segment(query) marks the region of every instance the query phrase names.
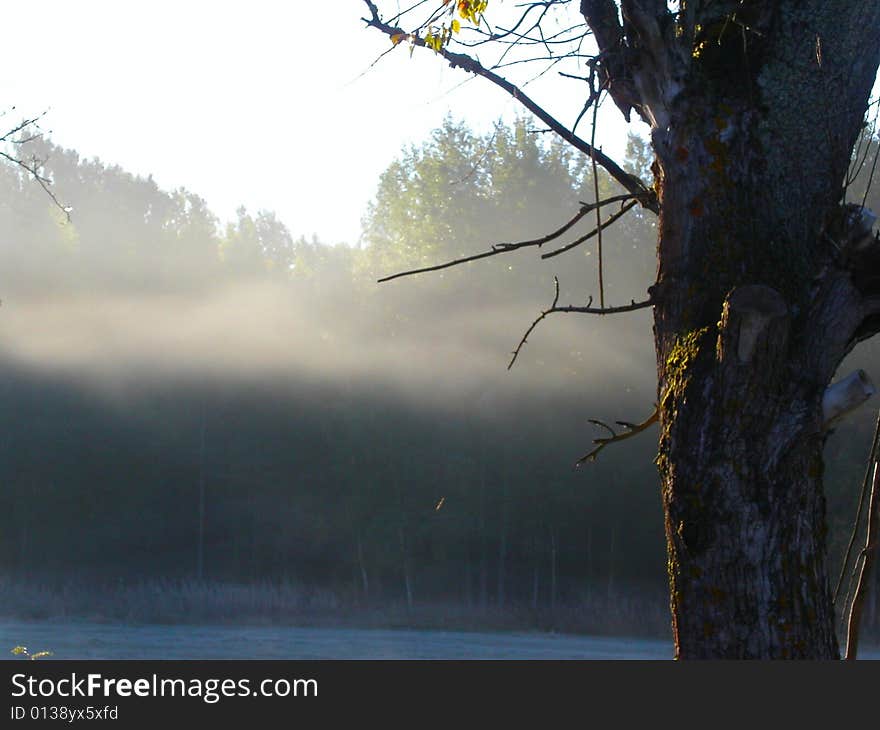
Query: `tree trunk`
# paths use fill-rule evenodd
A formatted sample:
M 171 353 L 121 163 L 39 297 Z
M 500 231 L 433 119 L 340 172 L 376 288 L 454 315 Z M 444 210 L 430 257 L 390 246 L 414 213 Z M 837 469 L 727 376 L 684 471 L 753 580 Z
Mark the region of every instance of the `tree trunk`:
M 617 529 L 616 523 L 611 526 L 609 549 L 607 565 L 606 594 L 607 605 L 614 605 L 615 598 L 614 594 L 615 590 L 614 584 L 615 580 L 615 548 Z
M 539 589 L 540 585 L 539 580 L 539 563 L 537 559 L 533 567 L 532 601 L 532 609 L 536 612 L 538 608 L 539 600 Z M 539 555 L 537 552 L 536 557 Z
M 204 403 L 201 412 L 199 438 L 198 498 L 197 556 L 196 577 L 200 582 L 204 579 L 205 520 L 206 498 L 205 490 L 206 474 L 206 413 Z
M 497 582 L 496 603 L 499 608 L 504 608 L 506 600 L 506 564 L 508 545 L 508 492 L 507 475 L 503 476 L 501 500 L 500 530 L 498 546 L 498 561 Z
M 413 607 L 413 593 L 409 551 L 406 537 L 404 527 L 400 526 L 398 530 L 399 543 L 401 552 L 401 563 L 407 608 L 410 612 Z
M 361 588 L 364 601 L 369 602 L 370 596 L 369 585 L 369 581 L 366 563 L 364 558 L 362 542 L 360 531 L 356 531 L 356 546 L 357 560 L 361 581 Z
M 677 658 L 831 658 L 839 656 L 825 560 L 825 510 L 822 451 L 827 432 L 822 398 L 841 360 L 858 340 L 876 331 L 876 278 L 871 281 L 857 272 L 877 269 L 877 243 L 866 236 L 865 216 L 842 205 L 842 185 L 876 71 L 880 38 L 880 2 L 831 2 L 739 3 L 737 32 L 709 28 L 682 78 L 661 77 L 663 63 L 635 78 L 646 114 L 654 120 L 657 190 L 661 204 L 658 283 L 651 289 L 655 300 L 655 335 L 661 432 L 658 459 L 665 516 L 673 625 Z
M 550 534 L 550 550 L 551 566 L 550 589 L 550 603 L 551 613 L 555 612 L 557 589 L 557 540 L 555 531 L 551 527 Z
M 480 552 L 479 577 L 479 593 L 480 609 L 485 612 L 488 607 L 489 561 L 485 498 L 486 485 L 485 470 L 485 463 L 481 458 L 480 465 L 479 504 L 479 548 Z

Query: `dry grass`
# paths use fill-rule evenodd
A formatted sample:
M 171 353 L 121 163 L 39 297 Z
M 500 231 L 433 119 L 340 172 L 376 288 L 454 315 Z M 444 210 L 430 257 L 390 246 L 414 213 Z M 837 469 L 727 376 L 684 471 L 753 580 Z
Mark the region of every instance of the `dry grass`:
M 6 578 L 0 579 L 0 620 L 80 620 L 158 624 L 249 624 L 343 626 L 378 628 L 425 628 L 457 630 L 540 630 L 582 634 L 669 637 L 669 622 L 664 596 L 632 592 L 586 596 L 551 608 L 518 604 L 481 606 L 455 602 L 416 603 L 411 609 L 402 601 L 361 602 L 329 590 L 302 586 L 291 582 L 229 583 L 159 580 L 96 586 L 82 582 L 36 583 Z
M 35 582 L 0 577 L 0 620 L 79 620 L 149 624 L 208 624 L 321 626 L 375 628 L 406 628 L 484 631 L 546 631 L 590 635 L 671 638 L 667 598 L 661 591 L 649 592 L 637 590 L 587 593 L 553 607 L 510 604 L 502 607 L 449 601 L 416 602 L 411 609 L 403 601 L 379 600 L 365 603 L 346 593 L 301 585 L 290 581 L 245 583 L 153 580 L 143 582 L 96 585 L 81 581 Z M 880 644 L 880 625 L 876 603 L 872 601 L 863 619 L 862 638 L 870 644 Z

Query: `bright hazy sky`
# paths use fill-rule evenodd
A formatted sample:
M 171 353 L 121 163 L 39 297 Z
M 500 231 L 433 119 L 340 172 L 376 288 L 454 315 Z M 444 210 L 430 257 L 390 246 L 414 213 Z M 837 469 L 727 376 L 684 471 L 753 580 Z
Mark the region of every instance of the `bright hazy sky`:
M 403 47 L 361 75 L 389 44 L 378 31 L 364 28 L 362 0 L 327 0 L 320 2 L 157 0 L 136 3 L 113 0 L 28 0 L 6 14 L 6 30 L 0 50 L 0 107 L 16 106 L 15 116 L 49 110 L 44 126 L 56 143 L 141 175 L 151 174 L 163 188 L 184 187 L 202 196 L 223 220 L 231 218 L 238 205 L 275 211 L 295 235 L 316 233 L 323 241 L 356 241 L 361 218 L 381 172 L 404 146 L 424 140 L 450 109 L 480 131 L 487 131 L 500 115 L 510 119 L 518 106 L 483 80 L 452 69 L 428 51 L 418 49 L 411 60 Z M 528 89 L 566 124 L 572 123 L 582 98 L 575 81 Z M 620 154 L 625 124 L 610 113 L 600 126 L 604 151 Z M 586 137 L 590 130 L 584 123 L 578 132 Z

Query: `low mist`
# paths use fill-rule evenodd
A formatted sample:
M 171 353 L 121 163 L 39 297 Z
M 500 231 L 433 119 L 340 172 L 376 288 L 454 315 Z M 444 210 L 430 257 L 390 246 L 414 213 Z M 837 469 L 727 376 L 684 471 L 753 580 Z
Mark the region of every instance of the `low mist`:
M 270 212 L 239 210 L 235 221 L 220 222 L 194 192 L 161 190 L 155 183 L 38 140 L 58 197 L 72 208 L 70 221 L 44 193 L 10 166 L 0 166 L 0 452 L 1 507 L 10 527 L 0 533 L 0 581 L 7 610 L 24 618 L 46 610 L 177 621 L 216 619 L 215 613 L 165 611 L 169 605 L 205 606 L 207 584 L 282 585 L 293 617 L 315 610 L 346 617 L 403 605 L 411 622 L 418 607 L 442 606 L 463 624 L 479 614 L 481 625 L 626 632 L 665 631 L 665 553 L 652 433 L 603 452 L 597 463 L 573 468 L 605 430 L 589 420 L 638 422 L 651 414 L 657 394 L 650 310 L 605 317 L 558 313 L 542 321 L 507 367 L 527 328 L 552 301 L 558 275 L 561 305 L 598 300 L 598 240 L 543 263 L 538 248 L 377 285 L 381 275 L 447 261 L 556 229 L 593 193 L 588 162 L 528 135 L 525 121 L 492 134 L 497 151 L 451 120 L 420 148 L 404 151 L 380 180 L 359 241 L 334 244 L 296 236 Z M 608 306 L 642 300 L 654 276 L 654 227 L 636 210 L 603 235 L 604 293 Z M 864 418 L 857 417 L 830 444 L 833 541 L 842 542 L 847 480 L 856 469 Z M 278 618 L 279 600 L 249 604 L 256 618 Z M 589 231 L 587 220 L 554 246 Z M 604 195 L 617 192 L 609 179 L 601 178 Z
M 591 394 L 599 402 L 633 390 L 644 391 L 652 372 L 650 325 L 645 316 L 631 315 L 627 326 L 570 315 L 558 315 L 545 321 L 524 346 L 519 362 L 507 371 L 513 349 L 538 312 L 534 305 L 499 305 L 477 300 L 470 311 L 408 310 L 404 325 L 381 321 L 382 311 L 366 311 L 370 304 L 392 307 L 395 299 L 392 283 L 371 295 L 378 301 L 364 304 L 353 291 L 336 291 L 317 298 L 315 291 L 300 291 L 291 283 L 249 281 L 186 292 L 78 292 L 19 297 L 4 302 L 0 324 L 0 351 L 5 359 L 23 369 L 80 382 L 100 391 L 133 388 L 156 381 L 277 382 L 318 381 L 368 391 L 376 387 L 396 393 L 418 407 L 443 408 L 482 393 L 506 393 L 512 399 L 520 389 L 537 392 L 574 387 L 581 397 Z M 418 282 L 408 285 L 417 297 Z

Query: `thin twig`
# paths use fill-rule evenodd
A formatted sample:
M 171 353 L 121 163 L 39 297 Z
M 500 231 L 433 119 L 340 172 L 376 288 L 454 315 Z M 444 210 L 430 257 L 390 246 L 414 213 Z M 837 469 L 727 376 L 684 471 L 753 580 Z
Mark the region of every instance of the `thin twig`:
M 61 203 L 50 188 L 52 181 L 39 171 L 47 161 L 33 156 L 28 160 L 0 149 L 0 159 L 5 160 L 21 169 L 33 177 L 56 207 L 64 213 L 69 223 L 71 208 Z M 47 114 L 46 110 L 33 117 L 24 118 L 17 124 L 5 131 L 0 137 L 0 144 L 13 145 L 17 147 L 22 147 L 30 142 L 42 138 L 43 132 L 39 123 Z M 0 116 L 5 116 L 7 112 L 3 111 Z
M 853 566 L 852 572 L 849 578 L 843 604 L 844 610 L 841 611 L 839 622 L 841 629 L 845 630 L 847 624 L 848 612 L 845 608 L 851 605 L 851 596 L 854 594 L 860 569 L 860 562 L 864 557 L 863 551 L 860 551 L 856 557 Z
M 867 589 L 867 585 L 877 548 L 880 528 L 880 462 L 875 460 L 867 520 L 867 528 L 865 540 L 865 546 L 862 552 L 863 559 L 856 589 L 851 605 L 847 633 L 847 642 L 845 654 L 845 660 L 855 660 L 857 655 L 861 614 Z
M 10 142 L 14 144 L 22 144 L 23 140 L 17 139 L 13 139 L 14 135 L 23 130 L 30 127 L 40 128 L 38 123 L 47 113 L 45 111 L 35 117 L 22 119 L 20 123 L 6 131 L 0 138 L 0 142 Z M 29 138 L 33 139 L 34 137 Z
M 864 208 L 870 191 L 872 186 L 878 163 L 878 156 L 880 156 L 880 140 L 874 141 L 875 148 L 875 152 L 870 171 L 869 176 L 863 196 L 861 204 L 861 207 Z
M 878 415 L 863 482 L 858 502 L 857 511 L 848 545 L 844 557 L 833 598 L 833 604 L 837 603 L 859 529 L 861 522 L 861 518 L 867 498 L 872 475 L 873 465 L 880 457 L 878 449 L 880 445 L 880 410 Z
M 596 71 L 595 57 L 588 62 L 591 69 L 589 77 L 582 77 L 576 76 L 562 72 L 558 72 L 560 76 L 585 81 L 588 85 L 589 91 L 589 95 L 575 121 L 572 127 L 572 132 L 576 132 L 578 126 L 582 118 L 591 106 L 595 106 L 598 102 L 602 89 L 595 89 Z M 595 135 L 592 136 L 591 145 L 595 144 Z
M 40 186 L 56 207 L 64 213 L 68 222 L 70 222 L 70 214 L 71 208 L 61 203 L 50 187 L 52 181 L 48 178 L 39 173 L 39 168 L 43 163 L 35 158 L 31 160 L 30 164 L 21 159 L 0 150 L 0 158 L 4 159 L 17 166 L 33 176 L 34 179 Z
M 546 310 L 542 311 L 538 318 L 533 321 L 522 337 L 512 354 L 512 357 L 507 367 L 508 371 L 510 370 L 518 357 L 522 348 L 526 343 L 528 337 L 541 321 L 550 313 L 556 310 L 559 297 L 559 281 L 557 276 L 554 276 L 554 285 L 555 291 L 553 300 L 550 307 Z
M 604 422 L 594 419 L 589 419 L 590 423 L 606 429 L 611 435 L 605 438 L 597 438 L 592 441 L 596 447 L 577 461 L 574 467 L 579 467 L 585 463 L 595 461 L 599 453 L 607 446 L 630 438 L 644 431 L 659 420 L 659 409 L 655 407 L 654 412 L 643 423 L 636 424 L 616 420 L 616 424 L 628 430 L 618 434 L 613 428 Z
M 599 187 L 597 166 L 595 156 L 595 139 L 597 123 L 597 113 L 599 104 L 597 98 L 593 104 L 593 114 L 591 140 L 591 145 L 592 149 L 591 158 L 592 171 L 594 191 L 594 197 L 597 202 L 596 211 L 596 228 L 598 247 L 598 284 L 599 290 L 600 306 L 604 308 L 603 254 L 602 235 L 601 205 L 598 203 L 599 199 Z
M 566 252 L 582 244 L 599 233 L 603 229 L 608 227 L 614 223 L 634 207 L 637 201 L 632 201 L 622 206 L 621 210 L 609 217 L 605 222 L 582 237 L 560 248 L 542 255 L 541 259 L 548 259 Z
M 592 296 L 586 306 L 558 306 L 559 292 L 559 284 L 558 277 L 554 276 L 554 282 L 555 290 L 553 302 L 549 308 L 542 311 L 528 328 L 519 342 L 506 369 L 510 370 L 516 361 L 529 336 L 540 323 L 548 316 L 555 313 L 581 313 L 597 315 L 608 315 L 634 311 L 654 306 L 654 300 L 638 302 L 633 301 L 628 305 L 613 307 L 592 307 Z
M 488 157 L 489 153 L 493 150 L 497 136 L 503 124 L 499 121 L 495 126 L 492 134 L 488 141 L 485 142 L 483 152 L 477 160 L 471 167 L 470 171 L 458 179 L 449 182 L 449 186 L 455 186 L 467 181 L 476 174 L 480 167 Z

